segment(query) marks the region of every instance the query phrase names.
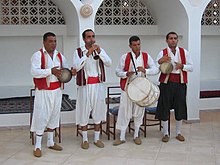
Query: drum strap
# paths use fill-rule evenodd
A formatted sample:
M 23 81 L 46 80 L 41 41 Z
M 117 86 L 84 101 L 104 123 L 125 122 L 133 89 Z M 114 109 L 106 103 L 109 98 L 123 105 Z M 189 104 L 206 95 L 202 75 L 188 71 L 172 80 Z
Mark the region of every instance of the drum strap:
M 136 76 L 138 74 L 136 68 L 133 57 L 131 51 L 130 53 L 131 59 L 135 70 Z

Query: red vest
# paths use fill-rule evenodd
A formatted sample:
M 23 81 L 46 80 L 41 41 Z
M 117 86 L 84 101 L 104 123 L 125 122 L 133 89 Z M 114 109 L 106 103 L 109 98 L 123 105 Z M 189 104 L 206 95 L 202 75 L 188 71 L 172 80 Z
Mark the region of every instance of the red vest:
M 188 81 L 187 76 L 187 72 L 182 70 L 181 71 L 180 75 L 181 79 L 181 83 L 187 83 Z M 183 48 L 179 47 L 179 50 L 182 64 L 186 64 L 186 60 L 185 53 Z M 168 74 L 161 73 L 159 78 L 159 82 L 165 83 L 165 79 L 170 75 Z M 163 51 L 163 56 L 168 55 L 168 51 L 166 47 Z
M 78 86 L 82 86 L 86 85 L 86 81 L 85 76 L 84 68 L 83 68 L 77 72 L 76 79 L 76 83 Z M 99 64 L 101 72 L 100 82 L 101 80 L 101 82 L 105 82 L 105 73 L 104 64 L 101 59 L 100 61 L 99 59 Z M 82 55 L 82 51 L 81 48 L 77 48 L 78 56 L 81 58 L 83 54 Z
M 48 87 L 46 77 L 42 78 L 33 78 L 34 84 L 35 84 L 35 88 L 39 88 L 37 89 L 41 90 L 43 89 L 46 90 L 50 88 Z M 43 49 L 40 49 L 41 55 L 41 69 L 46 69 L 45 62 L 45 56 L 43 52 Z M 61 68 L 62 66 L 62 58 L 60 53 L 58 51 L 58 54 L 57 54 L 61 64 Z
M 129 54 L 128 52 L 125 60 L 125 64 L 124 71 L 128 71 L 129 69 L 130 64 L 131 60 L 131 52 L 129 52 Z M 142 52 L 142 54 L 144 62 L 144 67 L 145 69 L 148 68 L 148 54 L 146 52 Z M 128 79 L 126 78 L 123 79 L 122 77 L 120 80 L 120 86 L 123 91 L 125 90 L 126 83 Z

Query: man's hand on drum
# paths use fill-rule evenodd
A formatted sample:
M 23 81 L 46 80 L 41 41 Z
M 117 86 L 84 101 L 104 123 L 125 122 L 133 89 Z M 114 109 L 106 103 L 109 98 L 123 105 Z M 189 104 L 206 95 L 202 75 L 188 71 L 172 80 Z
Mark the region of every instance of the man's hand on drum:
M 146 71 L 142 66 L 138 66 L 137 69 L 138 72 L 143 72 L 145 75 Z
M 164 62 L 171 62 L 171 57 L 167 56 L 163 56 L 163 57 L 159 59 L 158 63 L 161 64 Z
M 61 75 L 62 74 L 60 69 L 57 69 L 60 67 L 58 66 L 54 67 L 51 69 L 52 74 L 56 76 L 56 77 L 60 77 Z
M 77 70 L 72 68 L 71 69 L 72 76 L 76 76 L 77 72 Z
M 177 71 L 178 69 L 182 70 L 184 66 L 183 65 L 183 64 L 175 62 L 176 65 L 175 68 Z
M 126 74 L 127 78 L 128 77 L 132 76 L 135 72 L 132 71 L 128 71 Z

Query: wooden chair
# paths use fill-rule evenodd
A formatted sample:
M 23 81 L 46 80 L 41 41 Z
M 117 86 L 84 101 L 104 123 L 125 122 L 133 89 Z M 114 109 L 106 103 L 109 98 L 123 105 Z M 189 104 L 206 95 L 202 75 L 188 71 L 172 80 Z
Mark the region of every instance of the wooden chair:
M 120 86 L 109 86 L 111 87 L 107 87 L 107 96 L 106 100 L 107 108 L 107 121 L 106 130 L 108 130 L 108 141 L 109 139 L 112 134 L 114 141 L 116 137 L 116 123 L 117 119 L 120 100 L 118 97 L 120 98 L 121 93 L 120 88 Z M 155 119 L 156 107 L 146 107 L 145 109 L 145 113 L 144 115 L 142 124 L 140 128 L 140 131 L 144 133 L 144 137 L 146 137 L 147 133 L 147 127 L 150 126 L 159 126 L 159 128 L 160 132 L 162 128 L 161 121 L 157 119 Z M 134 131 L 134 129 L 132 126 L 133 121 L 131 118 L 131 122 L 130 120 L 128 127 L 129 132 Z M 168 124 L 168 129 L 170 135 L 170 119 L 169 117 Z M 116 99 L 113 98 L 118 98 Z
M 116 123 L 118 114 L 118 110 L 120 101 L 121 90 L 120 86 L 109 86 L 111 87 L 107 87 L 107 96 L 106 100 L 107 110 L 107 122 L 106 129 L 108 133 L 108 140 L 110 140 L 110 135 L 112 135 L 114 140 L 115 140 L 116 136 Z M 113 119 L 113 121 L 110 120 Z
M 154 107 L 145 107 L 145 113 L 143 119 L 142 126 L 141 124 L 140 131 L 142 131 L 144 133 L 144 137 L 146 137 L 147 133 L 147 127 L 152 126 L 159 126 L 159 130 L 162 131 L 160 130 L 164 127 L 162 127 L 162 123 L 161 120 L 155 119 L 156 109 L 157 109 L 156 106 L 152 106 Z M 170 136 L 170 116 L 169 114 L 168 125 L 168 130 Z M 129 125 L 129 133 L 132 129 L 132 131 L 134 130 L 131 125 L 132 122 L 130 122 Z
M 34 108 L 33 110 L 34 102 L 34 95 L 35 89 L 30 89 L 30 128 L 32 123 L 33 112 Z M 55 133 L 55 137 L 59 138 L 58 139 L 58 142 L 61 143 L 61 119 L 59 122 L 59 127 L 54 129 Z M 34 134 L 36 133 L 30 131 L 30 138 L 32 141 L 32 145 L 36 144 L 35 143 L 35 138 Z M 45 131 L 46 133 L 46 128 Z

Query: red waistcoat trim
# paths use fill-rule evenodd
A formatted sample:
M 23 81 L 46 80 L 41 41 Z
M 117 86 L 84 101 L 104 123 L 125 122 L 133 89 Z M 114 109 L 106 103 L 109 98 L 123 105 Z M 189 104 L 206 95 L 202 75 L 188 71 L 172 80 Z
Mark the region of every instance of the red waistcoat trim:
M 76 79 L 76 83 L 78 86 L 82 86 L 86 85 L 86 81 L 85 77 L 84 66 L 82 69 L 77 72 Z M 102 60 L 99 60 L 99 64 L 101 72 L 100 82 L 105 82 L 105 71 L 104 64 Z M 82 51 L 81 48 L 77 48 L 78 56 L 81 58 L 83 54 L 82 55 Z
M 180 56 L 182 64 L 186 64 L 186 61 L 185 52 L 183 48 L 179 47 Z M 182 70 L 181 72 L 182 76 L 181 76 L 182 78 L 181 82 L 186 83 L 188 82 L 187 76 L 187 72 Z M 159 82 L 160 82 L 164 83 L 167 76 L 169 76 L 169 74 L 167 74 L 161 73 L 159 78 Z M 163 51 L 163 56 L 164 56 L 168 55 L 168 51 L 166 47 Z
M 41 90 L 43 89 L 46 90 L 50 88 L 48 87 L 46 77 L 42 78 L 33 78 L 34 84 L 35 84 L 35 88 L 39 88 L 37 89 Z M 40 49 L 41 55 L 41 69 L 46 69 L 45 56 L 43 52 L 43 49 Z M 59 54 L 59 51 L 57 55 L 59 59 L 61 64 L 61 69 L 62 67 L 62 58 L 60 52 Z
M 131 60 L 131 52 L 128 52 L 125 60 L 125 64 L 124 71 L 128 71 L 129 69 L 130 64 Z M 145 69 L 148 68 L 148 54 L 146 52 L 142 52 L 143 59 L 144 63 L 144 67 Z M 126 83 L 128 79 L 126 78 L 123 79 L 122 77 L 120 80 L 120 86 L 123 91 L 125 90 Z

